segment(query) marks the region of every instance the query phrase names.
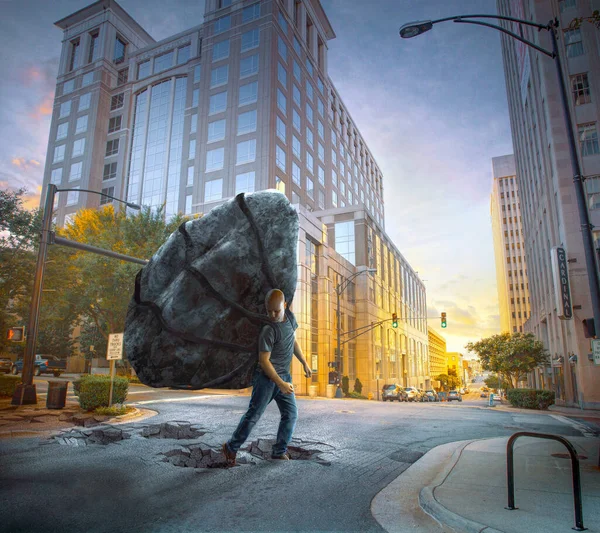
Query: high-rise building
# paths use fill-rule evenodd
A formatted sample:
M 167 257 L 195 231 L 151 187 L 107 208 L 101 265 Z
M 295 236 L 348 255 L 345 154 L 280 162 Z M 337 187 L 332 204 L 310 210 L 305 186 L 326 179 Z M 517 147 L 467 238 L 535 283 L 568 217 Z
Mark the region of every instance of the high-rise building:
M 523 332 L 523 325 L 529 316 L 529 287 L 527 277 L 527 267 L 525 255 L 524 238 L 521 223 L 520 202 L 513 155 L 492 158 L 492 169 L 493 179 L 491 199 L 491 217 L 492 223 L 501 330 L 508 333 Z
M 583 320 L 593 317 L 588 279 L 593 274 L 587 268 L 565 123 L 555 61 L 505 34 L 501 36 L 514 150 L 516 173 L 528 269 L 531 315 L 523 327 L 525 331 L 533 332 L 550 353 L 550 360 L 529 377 L 530 385 L 555 390 L 557 404 L 585 408 L 600 408 L 600 368 L 591 361 L 590 339 L 585 337 Z M 569 108 L 578 142 L 577 153 L 583 172 L 591 221 L 596 228 L 600 228 L 600 149 L 598 134 L 600 119 L 600 61 L 597 29 L 585 20 L 579 28 L 569 28 L 572 19 L 591 15 L 593 2 L 586 0 L 496 0 L 499 14 L 546 24 L 550 20 L 558 19 L 558 43 L 569 100 Z M 572 317 L 563 312 L 558 284 L 553 282 L 552 256 L 555 246 L 565 250 L 572 305 Z M 522 25 L 522 36 L 548 50 L 553 50 L 549 32 Z M 506 27 L 519 34 L 517 24 L 504 23 Z M 597 248 L 600 232 L 595 230 Z
M 428 325 L 429 356 L 430 364 L 430 373 L 431 379 L 435 380 L 435 377 L 447 373 L 446 352 L 447 347 L 446 343 L 446 339 L 431 327 Z M 433 384 L 439 387 L 441 383 L 433 381 Z
M 204 213 L 241 193 L 274 188 L 287 196 L 299 213 L 298 284 L 293 306 L 300 325 L 297 337 L 314 372 L 312 382 L 305 379 L 299 367 L 291 368 L 297 392 L 329 393 L 327 363 L 333 361 L 338 326 L 343 330 L 342 370 L 353 382 L 358 376 L 367 392 L 377 393 L 379 379 L 395 378 L 405 385 L 430 386 L 425 286 L 384 231 L 383 175 L 328 74 L 328 41 L 336 36 L 319 0 L 206 0 L 204 23 L 157 42 L 113 0 L 100 0 L 55 23 L 64 33 L 44 184 L 100 191 L 146 206 L 157 207 L 164 204 L 167 218 L 176 213 Z M 57 195 L 56 222 L 63 225 L 81 207 L 97 207 L 111 200 L 77 191 Z M 336 287 L 367 268 L 377 268 L 377 273 L 356 275 L 341 295 L 341 325 L 336 324 Z M 369 332 L 354 338 L 350 331 L 382 321 Z M 385 320 L 395 311 L 401 321 L 397 329 Z

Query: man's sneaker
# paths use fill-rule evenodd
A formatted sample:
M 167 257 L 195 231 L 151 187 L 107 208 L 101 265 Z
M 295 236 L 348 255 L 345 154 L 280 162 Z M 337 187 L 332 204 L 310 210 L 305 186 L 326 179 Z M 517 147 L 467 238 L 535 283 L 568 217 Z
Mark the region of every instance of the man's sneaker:
M 271 459 L 278 460 L 291 460 L 290 454 L 286 452 L 286 453 L 279 455 L 271 455 Z
M 236 452 L 232 452 L 227 445 L 225 442 L 222 446 L 222 451 L 228 465 L 236 465 Z

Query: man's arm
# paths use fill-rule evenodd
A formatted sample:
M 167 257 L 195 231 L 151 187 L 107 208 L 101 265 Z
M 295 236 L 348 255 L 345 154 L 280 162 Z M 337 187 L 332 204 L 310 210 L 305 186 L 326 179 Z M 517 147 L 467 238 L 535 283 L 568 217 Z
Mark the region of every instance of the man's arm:
M 259 363 L 262 369 L 269 379 L 273 381 L 283 393 L 288 394 L 293 393 L 293 385 L 282 380 L 274 368 L 270 360 L 271 352 L 264 352 L 260 351 L 259 354 Z
M 312 371 L 307 363 L 303 353 L 296 339 L 295 338 L 294 345 L 294 349 L 293 353 L 303 366 L 305 371 L 305 377 L 312 377 Z

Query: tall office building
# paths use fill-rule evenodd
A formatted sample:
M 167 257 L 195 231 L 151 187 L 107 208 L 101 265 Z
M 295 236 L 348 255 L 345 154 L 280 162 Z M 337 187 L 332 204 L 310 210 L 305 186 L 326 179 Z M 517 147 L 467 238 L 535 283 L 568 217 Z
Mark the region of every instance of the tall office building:
M 446 352 L 447 348 L 446 339 L 437 332 L 432 327 L 428 326 L 429 346 L 430 372 L 431 379 L 434 380 L 432 384 L 437 387 L 441 386 L 439 382 L 435 381 L 435 377 L 447 373 Z
M 591 301 L 588 277 L 595 274 L 587 270 L 560 92 L 555 63 L 552 59 L 503 34 L 501 38 L 514 149 L 516 172 L 528 269 L 531 315 L 524 327 L 544 343 L 552 357 L 547 366 L 538 369 L 530 378 L 530 385 L 554 389 L 558 404 L 591 408 L 600 408 L 600 367 L 594 366 L 591 356 L 590 340 L 584 336 L 583 320 L 592 317 Z M 555 18 L 559 21 L 558 42 L 568 94 L 570 111 L 578 141 L 577 152 L 583 171 L 591 221 L 596 228 L 600 228 L 600 148 L 598 138 L 600 118 L 600 61 L 598 43 L 598 29 L 585 21 L 579 29 L 568 29 L 573 18 L 591 15 L 596 2 L 588 0 L 497 0 L 499 14 L 544 23 Z M 557 246 L 565 250 L 572 305 L 572 318 L 563 312 L 552 270 L 552 250 Z M 552 50 L 550 34 L 523 25 L 523 36 L 548 50 Z M 512 23 L 504 24 L 518 34 L 520 30 Z M 597 244 L 600 232 L 595 231 Z
M 492 159 L 492 169 L 493 179 L 491 199 L 491 217 L 492 223 L 501 330 L 508 333 L 523 332 L 523 325 L 530 313 L 529 290 L 523 233 L 521 223 L 520 202 L 513 154 Z
M 384 232 L 383 175 L 327 73 L 327 42 L 336 36 L 319 0 L 206 0 L 204 22 L 158 43 L 113 0 L 100 0 L 55 23 L 64 33 L 44 183 L 101 191 L 146 206 L 165 206 L 167 218 L 176 213 L 203 213 L 241 193 L 274 188 L 286 196 L 299 212 L 298 285 L 293 307 L 300 324 L 298 338 L 315 373 L 309 383 L 296 365 L 291 369 L 297 392 L 326 394 L 329 362 L 333 361 L 338 326 L 343 330 L 342 359 L 344 375 L 361 380 L 366 391 L 376 392 L 380 379 L 396 378 L 408 385 L 424 386 L 429 382 L 425 286 Z M 78 191 L 57 195 L 57 224 L 63 224 L 81 207 L 96 207 L 111 200 Z M 349 332 L 390 317 L 397 311 L 401 326 L 394 330 L 388 320 L 355 339 Z M 341 298 L 341 325 L 336 324 L 336 287 L 346 287 Z M 360 273 L 368 268 L 377 268 L 377 274 Z

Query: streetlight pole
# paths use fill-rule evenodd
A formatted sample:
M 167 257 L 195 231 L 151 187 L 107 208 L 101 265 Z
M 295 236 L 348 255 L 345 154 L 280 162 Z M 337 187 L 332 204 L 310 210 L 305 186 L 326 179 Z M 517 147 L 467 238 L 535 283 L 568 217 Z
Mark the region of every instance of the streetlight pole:
M 592 226 L 586 203 L 586 197 L 580 163 L 577 155 L 576 142 L 560 56 L 556 35 L 556 29 L 559 25 L 558 20 L 554 19 L 545 25 L 512 17 L 496 15 L 461 15 L 435 20 L 420 21 L 404 24 L 400 29 L 400 37 L 405 38 L 414 37 L 432 29 L 433 24 L 448 21 L 480 25 L 496 29 L 554 59 L 556 65 L 564 117 L 566 125 L 571 163 L 582 234 L 588 279 L 596 336 L 600 335 L 600 281 L 596 264 Z M 552 51 L 547 50 L 500 26 L 476 20 L 469 20 L 473 18 L 490 18 L 514 22 L 550 32 L 552 41 Z
M 372 273 L 376 273 L 378 269 L 370 268 L 355 273 L 343 282 L 338 283 L 336 287 L 337 301 L 337 308 L 336 312 L 337 320 L 337 351 L 336 355 L 338 386 L 334 397 L 339 398 L 343 397 L 341 386 L 341 378 L 342 380 L 341 371 L 341 319 L 340 298 L 342 293 L 353 279 L 364 272 Z
M 70 191 L 87 192 L 101 195 L 123 203 L 134 209 L 141 209 L 136 205 L 97 191 L 82 189 L 58 189 L 56 185 L 50 183 L 48 186 L 43 215 L 39 249 L 34 280 L 34 285 L 29 314 L 25 352 L 23 360 L 22 382 L 17 385 L 11 403 L 15 405 L 37 404 L 36 386 L 33 382 L 34 360 L 41 298 L 48 243 L 52 244 L 52 234 L 51 229 L 54 200 L 57 192 Z

